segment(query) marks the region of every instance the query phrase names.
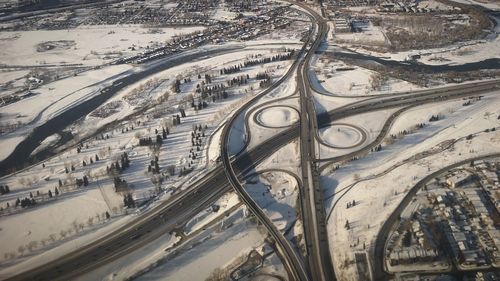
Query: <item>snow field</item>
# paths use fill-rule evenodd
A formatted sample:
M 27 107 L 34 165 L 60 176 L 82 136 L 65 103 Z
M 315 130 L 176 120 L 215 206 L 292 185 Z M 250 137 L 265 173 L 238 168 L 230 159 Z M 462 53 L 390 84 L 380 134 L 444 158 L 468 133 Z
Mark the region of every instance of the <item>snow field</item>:
M 116 219 L 106 222 L 106 225 L 102 226 L 95 225 L 93 229 L 88 229 L 83 232 L 81 232 L 79 236 L 72 238 L 66 243 L 59 241 L 57 246 L 39 253 L 34 256 L 25 259 L 18 263 L 11 266 L 0 269 L 0 278 L 4 279 L 12 276 L 22 271 L 31 269 L 61 257 L 71 251 L 89 244 L 100 238 L 109 234 L 118 228 L 123 226 L 131 221 L 133 217 L 126 217 L 121 219 Z
M 340 148 L 344 148 L 348 147 L 355 146 L 361 141 L 363 140 L 362 135 L 356 128 L 347 125 L 337 124 L 333 124 L 320 130 L 320 136 L 328 145 Z
M 371 95 L 378 95 L 415 90 L 420 88 L 419 86 L 402 80 L 391 78 L 379 89 L 373 89 L 371 86 L 371 77 L 377 72 L 367 69 L 349 65 L 340 61 L 333 60 L 327 57 L 322 56 L 314 58 L 311 70 L 309 73 L 310 80 L 313 81 L 317 88 L 322 90 L 325 94 L 331 94 L 341 96 L 353 97 Z
M 336 271 L 343 280 L 356 280 L 355 266 L 343 266 L 347 260 L 352 260 L 354 251 L 364 251 L 363 243 L 367 250 L 373 241 L 381 225 L 409 189 L 426 175 L 440 168 L 466 159 L 500 151 L 500 136 L 498 131 L 486 133 L 485 128 L 500 127 L 500 123 L 493 114 L 485 115 L 485 112 L 494 112 L 500 103 L 500 98 L 491 96 L 468 107 L 461 107 L 455 103 L 455 111 L 439 121 L 403 138 L 395 143 L 383 148 L 381 152 L 373 153 L 364 158 L 349 163 L 332 173 L 327 169 L 322 177 L 322 185 L 325 190 L 326 194 L 337 194 L 333 197 L 326 195 L 326 209 L 331 215 L 328 220 L 328 229 L 331 245 L 337 245 L 331 251 Z M 401 115 L 398 120 L 404 120 L 408 127 L 422 115 L 434 111 L 439 111 L 449 105 L 441 103 L 429 106 L 420 106 L 413 112 Z M 420 152 L 438 147 L 440 143 L 452 139 L 461 139 L 455 143 L 454 148 L 416 160 L 411 157 Z M 472 140 L 467 141 L 463 138 L 472 133 L 477 134 Z M 353 202 L 357 202 L 354 207 L 346 208 L 347 202 Z M 364 180 L 351 187 L 359 179 Z M 349 222 L 349 229 L 344 227 Z
M 496 22 L 496 26 L 492 33 L 488 35 L 485 39 L 469 41 L 468 42 L 456 43 L 446 47 L 421 50 L 411 51 L 405 51 L 390 53 L 382 53 L 371 50 L 367 50 L 361 47 L 350 45 L 345 45 L 344 47 L 351 51 L 390 59 L 398 61 L 404 61 L 409 57 L 413 55 L 420 55 L 421 57 L 418 61 L 425 64 L 438 65 L 457 65 L 476 62 L 488 59 L 499 58 L 500 56 L 500 51 L 498 47 L 500 40 L 500 18 L 496 16 L 492 17 Z M 454 1 L 470 2 L 474 2 L 471 0 L 456 0 Z
M 193 164 L 194 173 L 199 173 L 206 163 L 205 158 L 208 137 L 225 116 L 220 113 L 226 110 L 233 110 L 246 95 L 241 88 L 234 88 L 228 99 L 209 104 L 207 108 L 196 112 L 190 108 L 186 108 L 187 117 L 183 118 L 180 125 L 173 127 L 171 123 L 171 115 L 179 113 L 177 109 L 157 108 L 131 120 L 124 121 L 102 132 L 103 139 L 90 139 L 84 142 L 80 154 L 73 148 L 44 162 L 46 168 L 37 165 L 16 174 L 2 178 L 2 184 L 8 184 L 13 192 L 6 197 L 2 196 L 1 204 L 3 208 L 8 201 L 12 207 L 16 197 L 23 197 L 40 190 L 41 196 L 45 196 L 50 188 L 53 193 L 59 179 L 64 183 L 57 201 L 57 213 L 66 216 L 64 221 L 51 220 L 53 226 L 50 231 L 44 232 L 38 230 L 47 226 L 44 218 L 52 215 L 56 211 L 49 202 L 32 210 L 22 210 L 18 214 L 9 216 L 9 224 L 16 225 L 17 229 L 27 233 L 33 233 L 29 237 L 18 235 L 15 241 L 2 250 L 2 254 L 12 251 L 16 252 L 18 247 L 34 241 L 39 241 L 38 244 L 52 234 L 60 235 L 60 232 L 73 228 L 73 222 L 87 226 L 87 221 L 97 213 L 107 211 L 111 214 L 121 214 L 123 195 L 115 192 L 112 179 L 106 176 L 106 166 L 119 159 L 122 152 L 128 152 L 131 165 L 119 176 L 125 180 L 138 203 L 148 201 L 158 192 L 158 188 L 151 181 L 150 177 L 156 180 L 160 176 L 153 176 L 147 173 L 147 167 L 154 154 L 149 148 L 137 145 L 140 138 L 151 136 L 153 139 L 155 128 L 161 133 L 163 126 L 170 126 L 170 133 L 159 151 L 159 166 L 164 170 L 170 166 L 175 166 L 176 176 L 162 175 L 163 179 L 162 186 L 168 194 L 164 195 L 163 201 L 179 186 L 178 170 L 190 165 L 191 133 L 194 125 L 208 125 L 203 140 L 203 149 L 197 153 L 197 157 Z M 95 117 L 88 117 L 85 121 L 72 127 L 72 131 L 77 138 L 85 136 L 97 129 L 95 125 L 104 125 Z M 273 75 L 280 76 L 287 68 L 282 66 L 291 63 L 286 61 L 246 69 L 239 74 L 248 74 L 252 75 L 265 69 L 274 71 Z M 227 65 L 232 66 L 235 62 L 234 55 L 221 58 L 214 58 L 204 63 L 213 67 Z M 90 186 L 75 190 L 73 186 L 75 178 L 80 178 L 84 175 L 89 176 Z M 202 61 L 198 61 L 176 70 L 183 71 L 183 75 L 193 75 L 192 70 L 200 70 L 199 66 Z M 183 91 L 190 91 L 194 88 L 197 77 L 193 82 L 182 85 Z M 185 94 L 170 95 L 175 102 L 185 98 Z M 76 171 L 66 174 L 64 167 L 74 166 Z M 39 210 L 43 210 L 41 219 L 35 219 L 34 213 Z M 241 53 L 245 55 L 266 52 L 255 50 Z M 0 237 L 6 237 L 12 233 L 2 230 Z M 96 153 L 100 160 L 90 164 L 90 158 L 95 159 Z M 194 179 L 200 175 L 195 174 L 186 179 Z M 125 93 L 120 93 L 117 101 L 129 91 Z M 224 81 L 220 78 L 216 78 L 218 83 Z M 84 168 L 82 163 L 85 159 L 87 164 Z M 162 75 L 168 76 L 173 74 L 168 72 Z M 50 243 L 46 247 L 54 247 Z M 160 117 L 155 117 L 159 111 Z M 22 223 L 30 220 L 29 224 Z M 275 69 L 280 64 L 281 68 Z M 60 240 L 58 235 L 56 240 Z
M 159 32 L 151 32 L 151 29 L 142 27 L 138 25 L 131 25 L 127 26 L 80 26 L 74 29 L 68 30 L 4 31 L 0 36 L 0 56 L 6 65 L 31 65 L 62 64 L 99 65 L 122 56 L 130 56 L 146 50 L 146 47 L 164 43 L 175 36 L 204 30 L 204 27 L 160 28 L 154 28 Z M 71 42 L 65 46 L 44 51 L 37 51 L 37 47 L 46 42 L 55 42 L 66 41 Z
M 245 255 L 253 249 L 260 249 L 264 244 L 264 237 L 261 231 L 252 223 L 246 222 L 242 208 L 227 218 L 228 222 L 222 225 L 218 224 L 203 232 L 194 239 L 170 251 L 173 255 L 164 262 L 160 263 L 157 267 L 143 275 L 138 277 L 137 280 L 205 280 L 216 268 L 222 268 L 231 263 L 237 258 Z
M 33 155 L 34 155 L 40 151 L 41 151 L 54 145 L 61 139 L 61 136 L 57 134 L 55 134 L 48 137 L 43 141 L 42 142 L 39 147 L 38 147 L 30 154 Z
M 370 22 L 367 24 L 359 25 L 356 27 L 361 28 L 362 32 L 344 33 L 335 33 L 333 39 L 336 43 L 351 44 L 358 44 L 373 45 L 377 46 L 386 44 L 386 39 L 383 30 L 379 26 L 375 26 Z
M 344 97 L 330 96 L 324 92 L 318 93 L 313 91 L 313 100 L 315 108 L 316 113 L 318 114 L 330 111 L 348 104 L 363 100 L 364 98 L 360 97 L 346 98 Z M 311 83 L 315 83 L 312 80 Z
M 266 127 L 262 126 L 259 122 L 255 122 L 255 120 L 262 109 L 270 107 L 281 106 L 295 110 L 298 108 L 298 99 L 295 97 L 287 99 L 276 101 L 276 102 L 262 106 L 262 103 L 258 103 L 249 110 L 250 114 L 247 111 L 248 125 L 251 129 L 250 134 L 250 140 L 247 149 L 251 149 L 259 144 L 280 133 L 287 129 L 287 127 L 280 128 Z
M 267 170 L 285 170 L 291 173 L 300 177 L 301 173 L 300 162 L 300 144 L 298 138 L 280 148 L 274 153 L 267 158 L 260 164 L 256 167 L 256 171 Z
M 293 124 L 299 120 L 299 114 L 297 110 L 293 108 L 290 108 L 282 106 L 273 106 L 262 109 L 264 110 L 260 111 L 256 117 L 257 120 L 262 126 L 274 128 L 278 128 L 287 127 Z
M 320 129 L 319 137 L 328 144 L 327 145 L 319 144 L 319 155 L 323 159 L 340 156 L 351 152 L 356 151 L 374 141 L 381 131 L 385 122 L 397 109 L 388 109 L 390 110 L 375 111 L 361 114 L 350 117 L 335 120 L 333 124 L 330 126 Z
M 251 175 L 247 176 L 244 187 L 253 199 L 265 212 L 270 219 L 276 225 L 277 229 L 284 232 L 288 229 L 297 218 L 296 207 L 298 196 L 298 182 L 294 177 L 286 173 L 279 171 L 271 171 L 267 172 L 261 173 L 257 175 Z
M 219 208 L 217 212 L 211 207 L 199 213 L 185 224 L 184 231 L 184 235 L 189 235 L 195 231 L 197 231 L 208 223 L 212 221 L 218 216 L 236 206 L 239 205 L 240 201 L 238 195 L 232 192 L 224 195 L 211 206 L 216 206 Z

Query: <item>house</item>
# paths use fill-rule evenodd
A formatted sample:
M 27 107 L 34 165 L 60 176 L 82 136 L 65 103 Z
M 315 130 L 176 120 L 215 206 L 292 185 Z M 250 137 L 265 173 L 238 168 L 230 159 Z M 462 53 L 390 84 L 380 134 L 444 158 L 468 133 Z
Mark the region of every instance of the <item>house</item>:
M 449 177 L 446 181 L 449 187 L 454 188 L 459 187 L 471 180 L 471 176 L 468 172 L 464 171 L 458 171 L 453 175 Z

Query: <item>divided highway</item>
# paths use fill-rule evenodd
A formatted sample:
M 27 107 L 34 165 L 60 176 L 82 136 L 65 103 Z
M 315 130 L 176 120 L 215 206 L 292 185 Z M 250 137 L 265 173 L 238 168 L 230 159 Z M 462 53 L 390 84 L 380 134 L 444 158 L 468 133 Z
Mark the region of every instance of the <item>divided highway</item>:
M 317 169 L 315 148 L 316 146 L 315 138 L 318 127 L 317 120 L 309 78 L 308 74 L 311 57 L 324 40 L 328 32 L 328 26 L 321 16 L 304 4 L 300 6 L 308 11 L 313 18 L 318 27 L 317 38 L 299 69 L 297 79 L 300 95 L 300 106 L 301 110 L 300 115 L 301 166 L 303 183 L 303 189 L 301 200 L 302 218 L 307 255 L 308 266 L 312 280 L 325 281 L 336 280 L 331 260 L 326 227 L 325 212 L 322 192 L 319 183 L 319 174 Z
M 174 230 L 180 225 L 213 203 L 231 188 L 225 174 L 224 166 L 219 165 L 211 171 L 194 183 L 192 187 L 156 207 L 129 225 L 119 228 L 108 236 L 102 238 L 72 253 L 66 255 L 56 260 L 20 273 L 6 280 L 67 280 L 88 272 L 137 249 Z M 233 162 L 234 167 L 240 171 L 246 171 L 250 168 L 254 167 L 289 141 L 279 139 L 275 142 L 265 142 L 252 150 L 241 153 Z M 286 74 L 269 88 L 258 95 L 253 101 L 269 93 L 290 77 L 295 70 L 307 44 L 306 43 L 298 54 L 295 62 Z M 107 94 L 117 91 L 132 81 L 136 81 L 139 77 L 130 77 L 116 82 L 111 86 L 103 90 Z M 158 70 L 156 68 L 145 72 L 151 73 Z
M 146 215 L 130 225 L 119 229 L 112 234 L 57 260 L 19 274 L 7 280 L 67 280 L 98 267 L 116 258 L 142 246 L 166 233 L 175 229 L 176 224 L 192 217 L 198 212 L 211 205 L 223 194 L 231 189 L 222 166 L 217 167 L 193 184 L 191 188 L 181 193 L 152 210 Z M 318 127 L 325 126 L 330 122 L 341 118 L 372 111 L 395 107 L 429 103 L 471 96 L 475 96 L 499 89 L 500 83 L 497 79 L 496 81 L 484 82 L 447 87 L 439 90 L 426 90 L 422 93 L 416 92 L 411 95 L 405 95 L 401 97 L 383 97 L 346 106 L 321 116 L 325 117 L 318 119 Z M 298 123 L 285 131 L 270 138 L 253 149 L 241 153 L 232 163 L 233 170 L 244 171 L 259 164 L 264 159 L 284 145 L 299 137 Z
M 263 142 L 253 149 L 243 151 L 231 163 L 227 150 L 229 131 L 233 122 L 230 121 L 224 129 L 222 145 L 223 164 L 216 167 L 194 183 L 191 187 L 159 205 L 129 225 L 125 226 L 77 251 L 56 260 L 14 276 L 7 280 L 68 280 L 98 267 L 143 246 L 169 232 L 174 230 L 199 212 L 212 204 L 225 193 L 231 190 L 231 186 L 239 193 L 242 199 L 266 227 L 276 243 L 280 256 L 284 259 L 284 264 L 294 280 L 336 280 L 331 264 L 324 225 L 324 209 L 318 184 L 314 140 L 317 129 L 326 126 L 335 120 L 363 113 L 402 106 L 412 106 L 446 100 L 483 94 L 498 89 L 500 84 L 498 80 L 453 86 L 435 90 L 427 90 L 406 94 L 399 94 L 395 96 L 384 96 L 358 102 L 316 116 L 312 102 L 307 72 L 309 61 L 314 51 L 319 45 L 327 29 L 325 25 L 317 14 L 304 5 L 298 4 L 314 16 L 318 24 L 317 40 L 313 40 L 311 35 L 287 74 L 233 115 L 232 121 L 238 115 L 246 111 L 257 99 L 273 90 L 281 83 L 287 80 L 294 71 L 299 70 L 298 82 L 301 93 L 301 122 Z M 301 137 L 301 155 L 303 163 L 304 207 L 304 220 L 307 249 L 308 269 L 304 265 L 302 259 L 289 242 L 275 227 L 244 190 L 239 182 L 238 178 L 256 166 L 273 153 L 299 136 Z M 314 43 L 304 58 L 305 47 Z

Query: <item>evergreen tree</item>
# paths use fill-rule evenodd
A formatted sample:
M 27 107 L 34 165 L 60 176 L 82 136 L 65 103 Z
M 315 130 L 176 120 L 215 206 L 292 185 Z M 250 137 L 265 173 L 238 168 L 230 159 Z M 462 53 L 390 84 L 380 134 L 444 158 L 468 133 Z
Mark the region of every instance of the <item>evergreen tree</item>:
M 127 198 L 129 205 L 129 207 L 135 208 L 135 201 L 133 199 L 131 194 L 129 193 L 127 194 Z

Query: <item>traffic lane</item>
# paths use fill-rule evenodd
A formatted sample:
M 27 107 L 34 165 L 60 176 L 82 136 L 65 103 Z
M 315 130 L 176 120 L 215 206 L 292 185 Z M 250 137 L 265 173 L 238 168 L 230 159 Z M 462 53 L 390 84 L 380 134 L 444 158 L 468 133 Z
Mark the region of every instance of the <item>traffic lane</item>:
M 62 257 L 51 266 L 44 266 L 14 277 L 7 280 L 24 280 L 28 279 L 41 280 L 66 280 L 71 277 L 88 271 L 99 266 L 120 254 L 126 253 L 134 250 L 161 236 L 162 234 L 167 233 L 173 230 L 178 226 L 180 221 L 184 221 L 195 215 L 211 203 L 216 201 L 222 194 L 230 190 L 230 187 L 227 182 L 223 173 L 219 173 L 215 180 L 208 181 L 201 186 L 198 191 L 185 198 L 185 202 L 167 207 L 156 215 L 151 217 L 137 225 L 133 228 L 125 231 L 116 237 L 91 245 L 90 248 L 82 250 L 84 252 L 79 252 Z M 163 218 L 168 218 L 168 220 L 163 220 Z

